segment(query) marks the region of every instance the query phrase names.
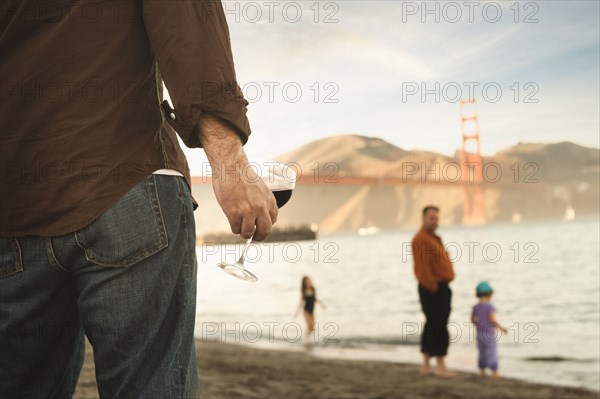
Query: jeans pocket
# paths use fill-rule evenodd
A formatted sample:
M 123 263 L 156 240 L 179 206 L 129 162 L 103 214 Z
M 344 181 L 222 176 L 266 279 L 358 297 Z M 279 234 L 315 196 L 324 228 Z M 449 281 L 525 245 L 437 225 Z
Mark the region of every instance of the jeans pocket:
M 168 238 L 159 200 L 156 184 L 156 178 L 154 174 L 150 174 L 132 188 L 102 215 L 89 225 L 76 232 L 75 236 L 78 244 L 85 252 L 86 258 L 90 261 L 101 266 L 124 267 L 130 266 L 168 247 Z
M 0 238 L 0 279 L 23 271 L 23 266 L 20 246 L 16 238 Z

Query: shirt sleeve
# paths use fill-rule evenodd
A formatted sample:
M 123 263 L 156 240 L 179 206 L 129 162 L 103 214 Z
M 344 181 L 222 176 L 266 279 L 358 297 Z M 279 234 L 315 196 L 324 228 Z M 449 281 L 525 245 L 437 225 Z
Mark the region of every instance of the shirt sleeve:
M 438 288 L 438 283 L 433 273 L 431 262 L 431 256 L 428 256 L 427 248 L 424 247 L 425 243 L 417 238 L 412 241 L 412 249 L 414 264 L 414 270 L 416 278 L 423 287 L 431 292 L 436 292 Z
M 453 267 L 448 254 L 444 246 L 442 241 L 440 239 L 439 244 L 434 252 L 436 253 L 435 260 L 435 264 L 434 273 L 437 280 L 445 281 L 449 282 L 454 280 L 455 277 Z
M 244 99 L 242 91 L 237 83 L 228 27 L 221 0 L 142 0 L 142 14 L 148 38 L 158 65 L 157 75 L 162 77 L 176 109 L 166 115 L 166 119 L 174 127 L 186 146 L 190 148 L 201 147 L 197 130 L 201 114 L 207 112 L 229 124 L 239 136 L 242 144 L 246 143 L 251 132 L 246 114 L 248 102 Z
M 436 263 L 436 270 L 435 268 L 436 277 L 440 280 L 449 282 L 454 280 L 455 276 L 452 264 L 446 254 L 442 254 L 443 259 L 442 257 L 441 261 Z

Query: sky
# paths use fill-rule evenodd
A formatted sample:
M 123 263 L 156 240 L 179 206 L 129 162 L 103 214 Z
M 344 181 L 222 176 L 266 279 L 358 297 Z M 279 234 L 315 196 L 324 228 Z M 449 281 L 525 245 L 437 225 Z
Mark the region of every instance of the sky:
M 248 112 L 252 133 L 245 149 L 251 161 L 264 161 L 314 140 L 338 134 L 357 134 L 380 137 L 404 149 L 420 149 L 451 155 L 461 146 L 460 99 L 468 99 L 471 92 L 476 101 L 482 154 L 489 155 L 518 142 L 547 142 L 570 141 L 586 146 L 599 147 L 600 38 L 599 25 L 599 2 L 594 1 L 318 1 L 223 1 L 230 31 L 238 81 L 249 103 Z M 206 159 L 201 149 L 190 150 L 182 144 L 193 174 L 201 174 Z

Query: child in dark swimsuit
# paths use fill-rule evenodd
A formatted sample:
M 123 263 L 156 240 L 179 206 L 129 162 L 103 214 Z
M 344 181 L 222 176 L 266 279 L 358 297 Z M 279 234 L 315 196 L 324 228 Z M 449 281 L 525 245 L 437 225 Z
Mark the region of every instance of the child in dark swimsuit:
M 308 276 L 304 276 L 302 280 L 301 289 L 301 296 L 300 303 L 298 307 L 298 311 L 296 313 L 296 318 L 299 312 L 303 307 L 305 320 L 307 325 L 307 331 L 306 336 L 310 335 L 314 330 L 315 319 L 314 316 L 315 304 L 318 303 L 325 309 L 326 308 L 322 301 L 318 300 L 316 296 L 316 290 L 312 283 L 312 280 Z
M 315 297 L 314 290 L 313 293 L 308 295 L 305 295 L 304 298 L 305 303 L 304 306 L 304 311 L 309 313 L 312 314 L 314 313 L 314 307 L 316 298 Z

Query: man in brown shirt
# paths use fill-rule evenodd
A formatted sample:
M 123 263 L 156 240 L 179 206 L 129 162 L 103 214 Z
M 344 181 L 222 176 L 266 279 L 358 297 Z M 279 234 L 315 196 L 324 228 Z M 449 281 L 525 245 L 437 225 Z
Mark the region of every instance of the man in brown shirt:
M 76 384 L 83 359 L 83 333 L 93 345 L 99 394 L 107 398 L 134 397 L 181 398 L 199 396 L 194 346 L 196 267 L 194 211 L 199 205 L 191 195 L 190 170 L 176 136 L 189 148 L 204 148 L 212 168 L 214 192 L 231 225 L 232 232 L 259 241 L 269 235 L 278 214 L 274 199 L 262 181 L 254 176 L 242 147 L 250 134 L 245 101 L 236 80 L 228 27 L 220 0 L 104 0 L 88 1 L 4 0 L 0 2 L 0 330 L 2 341 L 0 357 L 0 397 L 69 397 Z M 162 101 L 163 79 L 171 95 L 173 107 Z
M 436 206 L 428 206 L 423 209 L 423 222 L 421 228 L 412 240 L 412 250 L 414 261 L 414 270 L 418 283 L 418 289 L 421 305 L 426 319 L 421 340 L 421 350 L 424 360 L 421 370 L 422 374 L 430 374 L 430 357 L 436 357 L 437 361 L 436 375 L 446 377 L 454 376 L 455 374 L 446 368 L 444 360 L 449 344 L 449 338 L 447 326 L 451 308 L 451 291 L 448 284 L 455 278 L 452 264 L 440 238 L 435 232 L 438 226 L 439 210 Z

